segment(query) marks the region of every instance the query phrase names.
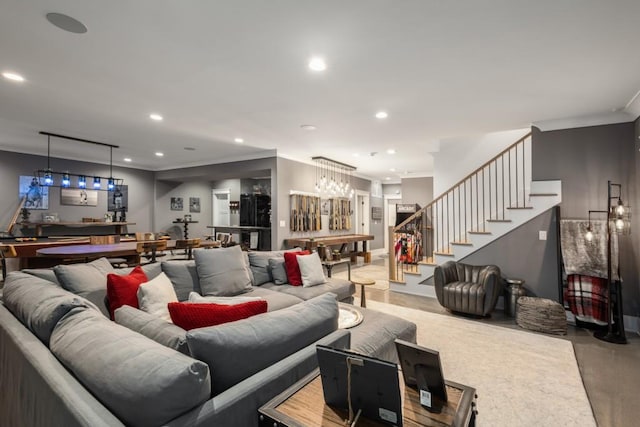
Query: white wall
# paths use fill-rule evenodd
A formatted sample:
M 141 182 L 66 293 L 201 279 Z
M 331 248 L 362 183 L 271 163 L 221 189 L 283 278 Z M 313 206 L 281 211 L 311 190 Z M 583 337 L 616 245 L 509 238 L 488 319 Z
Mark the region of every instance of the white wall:
M 490 133 L 482 136 L 454 138 L 441 141 L 439 152 L 433 153 L 434 161 L 434 171 L 433 194 L 436 198 L 493 157 L 528 133 L 530 128 L 514 130 Z

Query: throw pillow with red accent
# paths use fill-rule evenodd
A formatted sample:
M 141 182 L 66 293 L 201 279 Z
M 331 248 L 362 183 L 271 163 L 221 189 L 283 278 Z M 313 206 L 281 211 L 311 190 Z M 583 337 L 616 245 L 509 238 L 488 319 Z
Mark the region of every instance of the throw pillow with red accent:
M 289 284 L 293 286 L 302 286 L 302 279 L 301 274 L 298 263 L 297 256 L 300 255 L 309 255 L 311 251 L 305 250 L 306 251 L 292 252 L 286 252 L 282 255 L 284 255 L 285 263 L 285 267 Z
M 252 301 L 240 304 L 232 305 L 224 305 L 212 303 L 201 303 L 173 302 L 168 304 L 169 313 L 174 324 L 186 330 L 188 330 L 217 325 L 247 318 L 259 314 L 267 312 L 267 301 Z
M 120 275 L 112 273 L 107 275 L 107 296 L 109 303 L 109 310 L 111 319 L 114 320 L 114 311 L 118 308 L 124 305 L 128 305 L 135 308 L 139 308 L 137 294 L 139 286 L 144 283 L 149 281 L 141 266 L 137 266 L 127 275 Z

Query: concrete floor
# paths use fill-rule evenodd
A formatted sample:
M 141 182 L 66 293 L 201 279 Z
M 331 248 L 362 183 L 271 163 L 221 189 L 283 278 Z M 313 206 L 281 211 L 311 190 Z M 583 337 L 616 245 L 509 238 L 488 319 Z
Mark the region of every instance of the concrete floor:
M 629 343 L 625 345 L 612 344 L 593 338 L 593 331 L 569 325 L 567 336 L 552 336 L 572 341 L 579 368 L 597 422 L 600 427 L 628 427 L 640 425 L 640 353 L 640 337 L 635 333 L 626 333 Z M 387 290 L 379 290 L 368 288 L 365 293 L 368 299 L 445 315 L 456 316 L 439 305 L 436 299 L 398 293 Z M 513 318 L 506 316 L 502 310 L 496 310 L 491 317 L 477 321 L 520 330 Z M 372 260 L 376 264 L 383 265 L 386 260 L 380 258 Z M 360 298 L 360 291 L 358 287 L 355 298 Z M 346 268 L 338 265 L 334 271 L 339 273 L 339 267 Z M 352 270 L 362 267 L 353 265 Z M 372 278 L 386 280 L 388 277 Z

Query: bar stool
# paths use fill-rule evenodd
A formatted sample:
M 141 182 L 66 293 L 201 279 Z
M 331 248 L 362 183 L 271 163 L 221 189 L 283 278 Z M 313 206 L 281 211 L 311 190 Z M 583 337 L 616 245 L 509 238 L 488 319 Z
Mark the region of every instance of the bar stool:
M 184 249 L 187 255 L 186 259 L 189 260 L 193 259 L 192 256 L 192 250 L 195 248 L 200 247 L 201 243 L 201 238 L 194 238 L 192 239 L 184 239 L 176 240 L 175 245 L 175 249 Z

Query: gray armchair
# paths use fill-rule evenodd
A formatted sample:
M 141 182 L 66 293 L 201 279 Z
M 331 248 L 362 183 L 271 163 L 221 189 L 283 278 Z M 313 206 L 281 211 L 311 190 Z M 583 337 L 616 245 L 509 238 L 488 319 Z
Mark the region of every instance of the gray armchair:
M 436 267 L 434 273 L 434 282 L 437 299 L 442 306 L 453 311 L 480 316 L 487 316 L 493 311 L 502 290 L 502 283 L 500 270 L 496 265 L 478 266 L 449 261 Z

